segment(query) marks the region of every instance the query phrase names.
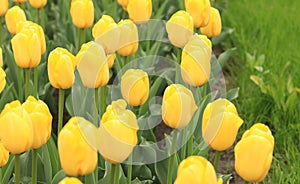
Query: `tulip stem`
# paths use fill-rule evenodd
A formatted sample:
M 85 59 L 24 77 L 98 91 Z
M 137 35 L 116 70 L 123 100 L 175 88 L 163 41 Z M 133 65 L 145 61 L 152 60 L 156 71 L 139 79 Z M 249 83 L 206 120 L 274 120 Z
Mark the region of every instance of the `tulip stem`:
M 216 151 L 215 156 L 214 163 L 215 171 L 218 172 L 218 168 L 220 156 L 220 152 L 218 151 Z
M 167 184 L 172 184 L 173 176 L 173 170 L 174 164 L 176 153 L 176 143 L 178 134 L 178 130 L 176 128 L 174 131 L 171 147 L 171 153 L 170 151 L 171 156 L 169 162 L 168 169 Z
M 2 177 L 3 179 L 2 172 L 2 167 L 0 167 L 0 184 L 2 184 Z
M 33 149 L 32 152 L 32 184 L 36 184 L 37 182 L 37 149 Z
M 100 89 L 100 114 L 99 112 L 100 116 L 101 118 L 104 113 L 106 108 L 106 92 L 107 88 L 106 86 L 102 86 Z
M 177 64 L 179 65 L 176 65 L 175 81 L 175 83 L 178 83 L 179 82 L 180 68 L 180 66 L 179 68 L 181 61 L 180 63 L 181 57 L 181 52 L 180 48 L 177 48 Z
M 58 109 L 58 129 L 57 133 L 58 131 L 57 135 L 58 135 L 62 128 L 63 115 L 64 103 L 64 91 L 65 93 L 64 89 L 59 89 L 59 102 L 58 106 L 59 104 Z
M 20 182 L 20 155 L 19 154 L 15 154 L 15 179 L 14 177 L 15 184 L 19 184 Z
M 119 164 L 112 164 L 111 166 L 111 170 L 110 183 L 113 184 L 118 184 L 119 182 Z
M 39 23 L 44 30 L 45 25 L 43 24 L 45 24 L 44 21 L 44 8 L 38 8 L 37 11 L 38 23 L 38 25 Z
M 181 157 L 181 161 L 182 160 L 186 158 L 186 149 L 187 149 L 186 136 L 187 132 L 186 127 L 183 131 L 183 135 L 182 139 L 183 147 L 181 149 L 181 154 L 180 152 Z
M 99 88 L 95 88 L 94 90 L 95 100 L 95 114 L 94 119 L 96 127 L 98 124 L 98 114 L 100 109 L 99 108 Z
M 128 164 L 127 168 L 128 166 L 127 179 L 127 184 L 131 184 L 132 172 L 132 153 L 131 153 L 128 160 Z
M 23 90 L 22 82 L 23 76 L 23 72 L 22 68 L 18 67 L 18 88 L 19 100 L 22 101 L 23 101 L 23 93 L 22 88 Z
M 81 46 L 85 41 L 85 29 L 83 28 L 78 28 L 78 46 L 77 50 L 79 51 Z
M 190 138 L 190 140 L 189 138 L 187 145 L 188 143 L 187 150 L 187 156 L 191 156 L 193 152 L 193 141 L 194 139 L 192 134 Z
M 38 100 L 38 68 L 36 68 L 38 67 L 34 68 L 34 95 Z
M 115 176 L 114 174 L 115 179 L 113 180 L 115 180 L 115 184 L 119 184 L 119 172 L 120 164 L 114 164 L 116 165 L 115 172 Z
M 30 68 L 26 69 L 25 70 L 25 98 L 27 98 L 29 96 L 30 92 Z

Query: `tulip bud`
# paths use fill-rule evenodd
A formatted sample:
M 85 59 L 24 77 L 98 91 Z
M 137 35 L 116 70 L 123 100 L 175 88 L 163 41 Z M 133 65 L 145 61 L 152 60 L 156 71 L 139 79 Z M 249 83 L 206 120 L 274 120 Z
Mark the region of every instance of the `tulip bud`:
M 0 116 L 0 139 L 3 144 L 3 145 L 7 150 L 8 151 L 14 154 L 20 154 L 26 151 L 31 147 L 33 139 L 33 132 L 31 119 L 26 111 L 21 105 L 22 104 L 18 101 L 13 101 L 13 102 L 6 104 Z
M 71 3 L 71 7 L 70 11 L 73 23 L 76 27 L 81 28 L 88 28 L 92 26 L 94 21 L 94 8 L 93 1 L 91 0 L 73 0 Z
M 195 87 L 199 86 L 209 81 L 211 66 L 210 68 L 211 50 L 211 43 L 207 38 L 206 36 L 198 35 L 196 34 L 191 37 L 189 41 L 185 46 L 182 52 L 181 61 L 181 72 L 183 80 L 188 84 Z
M 193 24 L 193 20 L 189 13 L 186 12 L 182 10 L 180 10 L 173 14 L 166 24 L 166 30 L 168 34 L 168 37 L 171 43 L 175 46 L 179 48 L 183 48 L 193 34 L 193 30 L 194 26 Z
M 115 54 L 108 55 L 107 58 L 108 67 L 111 68 L 112 68 L 113 65 L 116 58 L 116 54 L 114 53 Z
M 103 115 L 101 121 L 100 128 L 99 126 L 97 137 L 99 141 L 97 143 L 97 147 L 99 151 L 104 158 L 106 160 L 114 164 L 123 162 L 131 153 L 136 144 L 138 140 L 137 135 L 138 125 L 136 117 L 134 113 L 129 110 L 126 110 L 126 102 L 123 100 L 112 101 L 112 104 L 107 107 L 106 111 Z
M 274 146 L 274 139 L 270 130 L 267 126 L 260 123 L 257 123 L 244 133 L 241 140 L 237 143 L 234 149 L 235 155 L 235 169 L 239 176 L 240 176 L 245 180 L 251 182 L 259 182 L 263 180 L 267 174 L 270 168 L 272 161 L 272 157 Z
M 202 125 L 202 133 L 204 141 L 211 147 L 216 150 L 221 151 L 228 149 L 235 141 L 238 130 L 244 121 L 239 117 L 235 106 L 231 102 L 226 99 L 217 99 L 207 105 L 205 109 L 203 114 Z
M 32 7 L 34 7 L 36 9 L 42 8 L 46 5 L 47 1 L 48 0 L 29 0 L 30 3 Z
M 72 117 L 68 122 L 61 131 L 58 136 L 58 149 L 61 165 L 63 169 L 66 174 L 71 176 L 86 175 L 92 172 L 95 168 L 97 164 L 97 152 L 95 148 L 87 142 L 81 130 L 81 128 L 86 126 L 91 127 L 96 133 L 96 128 L 88 121 L 83 118 L 79 117 Z
M 55 49 L 49 54 L 48 61 L 48 75 L 50 83 L 53 87 L 60 89 L 66 89 L 70 88 L 73 84 L 75 79 L 74 70 L 76 66 L 76 61 L 74 56 L 65 49 L 59 47 Z
M 3 59 L 2 48 L 0 46 L 0 67 L 3 67 Z
M 118 23 L 118 27 L 119 25 L 121 35 L 120 36 L 120 40 L 118 52 L 121 56 L 128 56 L 132 55 L 137 51 L 138 47 L 138 31 L 136 26 L 131 20 L 127 19 L 128 20 L 122 20 Z
M 127 6 L 129 2 L 129 0 L 117 0 L 118 4 L 120 4 L 123 8 L 126 12 L 127 10 Z
M 5 148 L 1 142 L 0 143 L 0 168 L 4 166 L 8 161 L 9 157 L 9 153 Z
M 90 43 L 83 44 L 80 51 L 79 52 L 76 57 L 77 62 L 78 62 L 77 68 L 84 86 L 88 87 L 89 88 L 98 88 L 107 84 L 109 79 L 109 70 L 105 53 L 101 45 L 98 44 L 94 42 L 88 42 Z
M 8 8 L 8 0 L 0 0 L 0 6 L 1 4 L 0 9 L 0 16 L 6 15 L 4 14 L 7 12 Z
M 209 21 L 210 17 L 210 1 L 208 0 L 185 0 L 185 7 L 187 12 L 191 15 L 193 19 L 194 25 L 196 28 L 203 27 L 207 25 Z
M 186 183 L 195 184 L 223 184 L 222 179 L 217 180 L 217 178 L 215 170 L 212 164 L 207 160 L 203 157 L 199 156 L 190 156 L 182 161 L 179 165 L 177 173 L 177 177 L 174 183 L 175 184 L 188 184 Z
M 148 74 L 145 72 L 141 70 L 137 69 L 130 69 L 125 72 L 121 79 L 121 92 L 124 99 L 126 100 L 129 105 L 134 106 L 138 106 L 144 104 L 148 98 L 149 94 L 149 83 Z
M 129 18 L 137 24 L 143 24 L 147 22 L 151 16 L 152 12 L 152 0 L 129 0 L 128 7 L 127 5 L 127 9 L 129 16 Z
M 218 10 L 212 7 L 210 9 L 210 19 L 208 24 L 204 27 L 202 27 L 200 28 L 201 34 L 203 34 L 211 38 L 214 37 L 218 36 L 221 32 L 222 28 L 221 18 L 220 14 Z
M 33 137 L 32 148 L 37 149 L 46 143 L 49 138 L 50 138 L 52 125 L 52 116 L 47 105 L 43 101 L 39 100 L 36 100 L 33 96 L 29 96 L 26 101 L 22 104 L 23 108 L 26 110 L 30 117 L 32 122 L 33 133 Z
M 17 23 L 24 21 L 26 21 L 26 16 L 23 10 L 18 6 L 15 6 L 9 9 L 8 10 L 5 16 L 5 19 L 8 30 L 11 34 L 16 34 L 16 29 Z
M 72 177 L 66 177 L 57 184 L 82 184 L 82 183 L 78 178 Z
M 5 77 L 6 79 L 6 74 L 4 70 L 0 67 L 0 94 L 2 92 L 6 85 L 6 80 Z
M 193 95 L 191 91 L 180 84 L 173 84 L 169 86 L 168 86 L 165 91 L 163 96 L 162 109 L 162 117 L 165 124 L 172 128 L 184 128 L 190 121 L 194 113 L 197 109 Z
M 108 15 L 103 15 L 99 21 L 95 24 L 92 30 L 92 32 L 93 36 L 97 43 L 98 43 L 103 46 L 104 50 L 105 50 L 106 54 L 111 54 L 115 52 L 118 48 L 119 47 L 120 31 L 119 27 L 118 27 L 113 18 Z

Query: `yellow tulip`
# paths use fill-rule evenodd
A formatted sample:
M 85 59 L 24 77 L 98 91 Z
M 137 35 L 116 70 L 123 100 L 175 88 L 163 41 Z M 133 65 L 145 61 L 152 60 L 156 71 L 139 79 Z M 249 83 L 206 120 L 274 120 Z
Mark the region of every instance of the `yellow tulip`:
M 5 19 L 8 30 L 11 34 L 16 34 L 16 29 L 17 23 L 24 21 L 26 21 L 26 16 L 23 10 L 18 6 L 15 6 L 9 9 L 8 10 L 5 16 Z
M 0 46 L 0 67 L 3 67 L 3 59 L 2 48 Z
M 107 58 L 108 67 L 111 68 L 112 68 L 113 65 L 116 58 L 116 54 L 114 53 L 115 54 L 108 55 Z
M 207 105 L 205 109 L 203 114 L 202 125 L 202 133 L 204 141 L 211 147 L 216 150 L 221 151 L 225 150 L 232 146 L 236 138 L 238 130 L 244 121 L 239 117 L 239 116 L 235 106 L 231 102 L 226 99 L 217 99 Z
M 104 158 L 106 160 L 114 164 L 123 162 L 126 158 L 130 155 L 138 141 L 137 134 L 138 126 L 136 117 L 134 113 L 129 110 L 126 110 L 126 102 L 123 100 L 112 101 L 112 104 L 108 106 L 105 112 L 102 117 L 100 126 L 98 130 L 97 139 L 98 137 L 97 147 L 99 151 Z
M 0 139 L 3 144 L 4 147 L 10 152 L 14 154 L 19 154 L 24 152 L 31 148 L 32 143 L 33 139 L 33 132 L 31 119 L 26 111 L 21 105 L 22 104 L 18 101 L 13 101 L 13 102 L 6 104 L 0 116 Z
M 44 32 L 41 26 L 33 22 L 29 21 L 24 21 L 19 23 L 18 23 L 16 27 L 16 33 L 18 33 L 22 31 L 24 29 L 30 29 L 34 31 L 38 36 L 40 42 L 41 48 L 41 54 L 44 54 L 46 50 L 46 43 L 45 39 Z
M 8 8 L 8 0 L 0 0 L 0 6 L 1 4 L 0 9 L 0 16 L 6 15 L 4 14 L 7 12 Z
M 5 148 L 1 142 L 0 143 L 0 168 L 4 166 L 8 161 L 9 157 L 9 153 Z
M 33 133 L 33 137 L 32 148 L 36 149 L 40 147 L 45 144 L 50 137 L 51 133 L 52 123 L 52 116 L 47 105 L 43 101 L 35 99 L 33 96 L 29 96 L 26 101 L 22 104 L 23 108 L 26 110 L 30 117 L 32 122 Z
M 104 50 L 105 50 L 106 54 L 111 54 L 115 52 L 118 48 L 119 47 L 120 31 L 119 27 L 118 27 L 113 18 L 108 15 L 103 15 L 99 21 L 95 24 L 92 30 L 92 32 L 93 36 L 97 43 L 98 43 L 103 46 Z
M 94 42 L 88 42 L 90 43 L 83 44 L 80 51 L 79 52 L 76 57 L 76 59 L 78 63 L 77 68 L 84 86 L 88 87 L 89 88 L 98 88 L 107 84 L 109 79 L 109 70 L 106 56 L 102 46 Z
M 41 45 L 38 34 L 32 29 L 22 29 L 22 31 L 16 34 L 11 40 L 13 53 L 14 53 L 14 57 L 17 65 L 22 68 L 34 68 L 38 66 L 41 60 Z
M 180 10 L 173 14 L 166 24 L 166 30 L 168 34 L 168 37 L 171 43 L 175 46 L 179 48 L 183 48 L 193 34 L 194 24 L 193 25 L 193 20 L 189 13 L 186 12 L 182 10 Z
M 179 165 L 177 173 L 177 177 L 174 183 L 175 184 L 223 184 L 222 179 L 217 180 L 217 178 L 215 170 L 212 164 L 207 160 L 203 157 L 199 156 L 190 156 L 182 161 Z
M 5 77 L 6 79 L 6 74 L 4 70 L 0 67 L 0 94 L 2 92 L 6 85 L 6 80 Z
M 208 0 L 185 0 L 185 7 L 187 12 L 191 15 L 193 19 L 194 25 L 196 28 L 203 27 L 207 25 L 209 21 L 210 17 L 210 1 Z
M 81 28 L 88 28 L 92 26 L 94 21 L 94 8 L 93 1 L 91 0 L 73 0 L 71 3 L 71 7 L 70 11 L 73 23 L 76 27 Z
M 127 19 L 125 20 L 121 20 L 118 24 L 118 25 L 120 29 L 120 40 L 118 52 L 121 56 L 128 56 L 132 55 L 137 51 L 138 47 L 138 31 L 136 26 L 131 20 Z
M 78 178 L 72 177 L 66 177 L 57 184 L 82 184 L 82 183 Z
M 134 106 L 138 106 L 144 104 L 148 98 L 149 94 L 149 83 L 148 74 L 145 72 L 139 69 L 130 69 L 125 72 L 121 79 L 121 92 L 123 97 L 127 102 L 129 105 Z
M 127 6 L 127 10 L 129 15 L 129 18 L 137 24 L 143 24 L 147 22 L 150 18 L 152 14 L 152 0 L 129 0 L 129 2 Z
M 63 169 L 66 174 L 71 176 L 86 175 L 94 171 L 97 164 L 97 151 L 85 138 L 82 131 L 81 132 L 82 127 L 90 127 L 92 126 L 96 133 L 96 128 L 90 122 L 83 118 L 79 117 L 72 117 L 68 122 L 63 128 L 58 136 L 58 149 L 61 165 Z
M 42 8 L 46 5 L 47 1 L 48 0 L 29 0 L 30 3 L 32 7 L 34 7 L 36 9 Z
M 120 4 L 123 8 L 126 12 L 127 10 L 127 6 L 129 2 L 129 0 L 117 0 L 118 4 Z
M 74 56 L 65 49 L 59 47 L 55 49 L 49 54 L 48 61 L 48 75 L 50 83 L 53 87 L 60 89 L 66 89 L 70 88 L 73 84 L 75 79 L 74 70 L 76 66 L 76 61 Z
M 166 125 L 167 125 L 172 128 L 184 128 L 190 121 L 194 113 L 197 109 L 193 95 L 191 91 L 182 85 L 180 84 L 173 84 L 169 86 L 168 86 L 165 91 L 163 96 L 162 109 L 162 118 Z
M 182 52 L 181 61 L 181 74 L 184 81 L 188 84 L 195 87 L 202 85 L 207 82 L 208 82 L 210 76 L 211 68 L 210 64 L 211 54 L 211 47 L 205 42 L 212 44 L 211 43 L 207 38 L 206 35 L 204 39 L 202 35 L 200 35 L 194 34 L 189 41 L 185 46 Z M 206 42 L 202 39 L 208 40 Z
M 274 139 L 271 132 L 267 126 L 260 123 L 257 123 L 244 133 L 241 140 L 237 143 L 234 149 L 235 155 L 235 169 L 239 176 L 240 176 L 245 180 L 251 182 L 259 182 L 263 180 L 267 174 L 270 168 L 272 161 L 272 157 L 274 146 Z
M 220 35 L 222 29 L 222 25 L 221 18 L 220 14 L 218 10 L 212 7 L 210 9 L 210 19 L 208 24 L 205 27 L 201 27 L 200 29 L 202 35 L 203 34 L 211 38 Z

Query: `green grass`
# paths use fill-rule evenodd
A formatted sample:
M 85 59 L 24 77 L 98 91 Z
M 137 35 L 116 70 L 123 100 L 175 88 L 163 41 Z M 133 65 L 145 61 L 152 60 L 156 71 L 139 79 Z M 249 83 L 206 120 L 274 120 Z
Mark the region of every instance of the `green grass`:
M 274 160 L 269 174 L 262 183 L 274 183 L 278 184 L 295 183 L 300 183 L 300 159 L 299 155 L 300 151 L 300 140 L 299 136 L 300 132 L 300 79 L 299 75 L 300 69 L 300 54 L 299 50 L 300 46 L 299 38 L 300 32 L 300 20 L 297 13 L 300 6 L 299 2 L 292 0 L 281 1 L 277 0 L 267 0 L 263 1 L 257 0 L 250 1 L 246 0 L 230 0 L 222 13 L 223 26 L 234 28 L 234 32 L 223 46 L 226 48 L 237 47 L 233 60 L 228 63 L 230 81 L 232 86 L 240 86 L 241 90 L 238 98 L 235 102 L 241 115 L 245 121 L 241 133 L 248 128 L 254 123 L 261 122 L 269 125 L 272 130 L 275 140 Z M 251 75 L 255 75 L 254 80 L 249 79 Z

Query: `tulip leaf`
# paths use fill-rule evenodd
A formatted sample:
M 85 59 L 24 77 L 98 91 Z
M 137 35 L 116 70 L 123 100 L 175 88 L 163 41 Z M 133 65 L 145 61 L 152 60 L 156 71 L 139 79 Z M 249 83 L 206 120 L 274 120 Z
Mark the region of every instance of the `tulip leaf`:
M 161 182 L 159 183 L 167 183 L 168 167 L 170 158 L 166 158 L 168 159 L 165 159 L 161 161 L 155 163 L 155 169 L 156 177 L 157 175 L 159 181 Z M 175 163 L 173 167 L 173 181 L 175 180 L 178 166 L 179 161 L 177 153 L 176 154 L 175 159 Z
M 53 179 L 51 183 L 52 184 L 58 184 L 62 179 L 66 177 L 66 175 L 63 170 L 59 170 L 61 171 L 57 172 L 53 178 Z
M 10 85 L 6 87 L 4 91 L 2 93 L 0 100 L 0 109 L 3 109 L 6 103 L 7 103 L 13 100 L 9 95 L 11 95 L 11 91 L 9 90 L 12 90 L 14 83 L 11 83 Z
M 235 52 L 236 48 L 231 48 L 227 50 L 226 51 L 219 55 L 218 59 L 218 63 L 222 66 L 220 67 L 224 67 L 227 62 L 230 58 L 233 53 Z
M 52 179 L 52 170 L 50 157 L 49 152 L 47 145 L 43 145 L 41 149 L 42 149 L 42 160 L 44 168 L 45 174 L 44 172 L 45 176 L 46 183 L 51 183 Z
M 51 163 L 52 170 L 52 174 L 53 174 L 57 173 L 60 169 L 61 168 L 59 158 L 58 151 L 53 138 L 51 135 L 50 137 L 46 144 L 48 149 Z
M 96 183 L 94 173 L 93 171 L 92 173 L 85 176 L 85 183 L 90 184 L 95 184 Z
M 218 173 L 217 173 L 217 178 L 222 178 L 223 182 L 223 184 L 225 184 L 229 183 L 229 182 L 232 178 L 232 174 L 223 175 Z
M 66 99 L 66 104 L 65 102 L 66 109 L 68 112 L 70 116 L 75 116 L 73 108 L 72 97 L 71 93 Z
M 15 156 L 14 154 L 10 154 L 8 162 L 2 169 L 3 174 L 2 183 L 8 183 L 9 180 L 12 174 L 14 167 L 14 162 Z
M 151 184 L 154 182 L 151 180 L 142 180 L 142 181 L 137 178 L 136 178 L 132 181 L 130 182 L 133 184 Z
M 239 89 L 241 88 L 238 87 L 236 88 L 231 89 L 224 94 L 221 95 L 222 98 L 225 98 L 229 100 L 230 101 L 231 101 L 237 98 L 239 94 Z
M 231 34 L 234 32 L 234 29 L 230 28 L 223 28 L 223 30 L 220 35 L 212 39 L 212 43 L 213 45 L 217 45 L 221 43 L 223 41 Z
M 142 180 L 152 179 L 152 173 L 150 169 L 150 168 L 145 165 L 133 165 L 132 170 L 132 177 L 135 178 Z

